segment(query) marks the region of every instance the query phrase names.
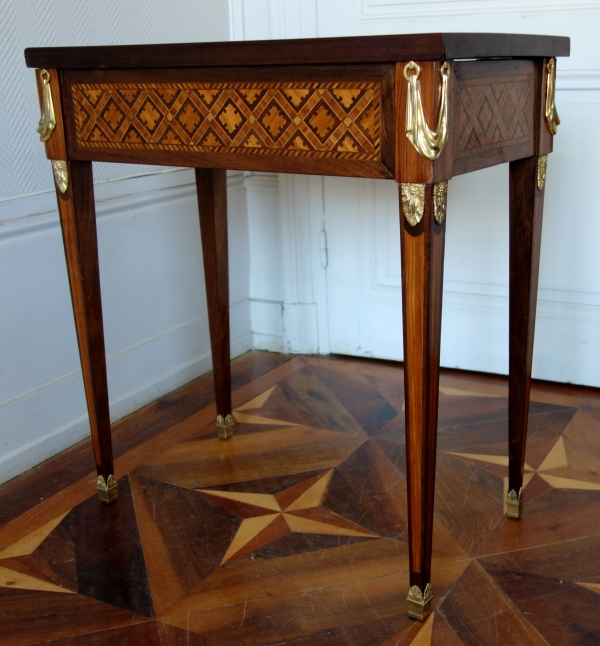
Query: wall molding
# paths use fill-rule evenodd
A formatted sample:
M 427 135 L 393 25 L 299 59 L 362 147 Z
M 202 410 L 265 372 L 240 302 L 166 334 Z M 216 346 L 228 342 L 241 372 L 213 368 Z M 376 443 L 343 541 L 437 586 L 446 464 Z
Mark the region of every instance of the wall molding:
M 116 219 L 127 217 L 131 211 L 142 210 L 151 205 L 166 204 L 173 201 L 195 198 L 196 189 L 193 169 L 177 169 L 164 172 L 116 179 L 94 183 L 97 223 L 109 218 Z M 55 192 L 55 190 L 20 196 L 1 201 L 3 216 L 0 220 L 0 246 L 32 236 L 54 234 L 58 233 L 60 228 Z M 227 173 L 227 190 L 238 190 L 246 188 L 246 179 L 241 171 Z
M 584 70 L 566 70 L 560 69 L 557 75 L 557 80 L 556 91 L 595 91 L 600 90 L 600 69 Z
M 56 454 L 91 436 L 87 411 L 65 424 L 40 437 L 0 457 L 0 484 L 9 480 L 51 456 Z M 143 385 L 110 401 L 111 424 L 169 392 L 212 370 L 211 353 L 209 349 Z M 28 393 L 0 406 L 0 418 L 3 409 L 24 404 L 26 399 L 33 395 L 48 401 L 58 396 L 57 391 L 67 391 L 80 394 L 83 401 L 83 389 L 81 371 L 79 370 L 42 387 L 34 393 Z M 254 347 L 253 334 L 249 332 L 231 341 L 231 358 L 240 356 Z M 208 326 L 207 317 L 201 317 L 204 321 L 193 321 L 181 327 L 197 327 L 203 322 Z
M 559 290 L 539 288 L 537 302 L 537 317 L 551 317 L 566 321 L 583 320 L 600 325 L 600 293 L 570 292 Z M 443 295 L 443 305 L 457 309 L 466 310 L 482 309 L 487 310 L 491 309 L 505 311 L 508 317 L 509 301 L 508 285 L 492 285 L 458 281 L 445 281 Z
M 0 484 L 89 436 L 89 429 L 79 361 L 74 356 L 44 373 L 44 378 L 23 380 L 21 392 L 6 393 L 10 398 L 0 402 L 0 476 Z M 173 319 L 163 328 L 139 328 L 139 333 L 131 336 L 131 342 L 117 347 L 107 355 L 111 419 L 115 421 L 212 369 L 207 315 L 205 310 L 198 316 L 188 309 L 182 309 L 181 320 Z M 185 222 L 191 222 L 196 193 L 193 169 L 176 169 L 169 172 L 138 176 L 95 184 L 98 226 L 129 219 L 133 215 L 167 220 L 175 214 L 185 213 Z M 58 241 L 39 240 L 51 236 L 61 237 L 54 190 L 3 201 L 0 228 L 0 252 L 4 248 L 8 253 L 5 258 L 25 258 L 39 248 L 53 248 L 58 265 L 51 268 L 53 285 L 67 279 L 60 266 L 62 253 L 57 247 Z M 231 304 L 231 356 L 235 357 L 252 349 L 255 344 L 250 322 L 250 301 L 247 293 L 237 288 L 239 301 Z M 232 172 L 227 177 L 228 192 L 240 195 L 232 200 L 235 228 L 244 227 L 246 198 L 245 178 L 243 172 Z M 61 338 L 59 345 L 65 348 L 62 357 L 74 351 L 75 342 L 65 338 L 74 333 L 71 314 L 62 309 L 67 306 L 64 299 L 56 298 L 56 307 L 62 312 L 51 324 L 64 320 L 55 331 Z M 28 332 L 32 333 L 45 323 L 38 321 Z M 22 251 L 8 249 L 15 245 L 23 245 Z M 105 323 L 111 312 L 105 304 Z M 39 362 L 50 361 L 49 357 L 40 356 Z
M 489 1 L 483 2 L 479 0 L 431 0 L 409 1 L 393 0 L 358 0 L 358 17 L 359 21 L 394 19 L 412 20 L 438 18 L 446 18 L 468 16 L 485 16 L 497 14 L 539 15 L 544 13 L 586 11 L 600 9 L 600 2 L 595 0 L 567 2 L 563 0 L 547 0 L 543 3 L 529 2 L 519 0 Z

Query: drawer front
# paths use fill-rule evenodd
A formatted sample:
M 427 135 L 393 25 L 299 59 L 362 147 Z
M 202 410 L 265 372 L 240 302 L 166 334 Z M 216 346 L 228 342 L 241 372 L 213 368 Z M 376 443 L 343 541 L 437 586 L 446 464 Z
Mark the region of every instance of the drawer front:
M 233 69 L 210 74 L 199 71 L 176 72 L 166 75 L 164 70 L 139 72 L 96 71 L 64 73 L 65 102 L 71 106 L 72 119 L 67 125 L 72 158 L 174 164 L 186 163 L 253 170 L 271 169 L 334 174 L 336 166 L 341 174 L 352 168 L 367 176 L 386 176 L 387 150 L 393 151 L 393 132 L 386 128 L 384 97 L 390 93 L 391 67 L 372 66 L 337 69 L 274 68 L 261 71 Z M 390 117 L 394 106 L 388 100 Z

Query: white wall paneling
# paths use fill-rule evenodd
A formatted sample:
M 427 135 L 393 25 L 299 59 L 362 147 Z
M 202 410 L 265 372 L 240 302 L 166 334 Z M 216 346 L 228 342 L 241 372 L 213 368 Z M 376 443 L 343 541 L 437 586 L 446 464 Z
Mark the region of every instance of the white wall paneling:
M 600 350 L 600 273 L 598 209 L 595 193 L 600 133 L 581 124 L 595 124 L 600 120 L 600 44 L 596 32 L 600 17 L 600 2 L 468 0 L 427 1 L 375 0 L 319 0 L 302 4 L 295 0 L 235 0 L 232 16 L 236 38 L 277 38 L 442 31 L 481 31 L 560 34 L 572 37 L 572 56 L 558 62 L 557 103 L 562 121 L 548 168 L 533 373 L 538 378 L 600 386 L 600 373 L 594 360 Z M 303 351 L 317 350 L 395 359 L 402 359 L 398 200 L 394 182 L 327 178 L 321 184 L 321 200 L 311 198 L 307 186 L 315 192 L 319 178 L 279 177 L 285 301 L 313 304 L 316 323 L 308 316 L 303 324 L 304 336 L 294 347 Z M 506 374 L 508 363 L 508 166 L 501 166 L 451 180 L 449 193 L 442 338 L 442 365 Z M 328 268 L 320 271 L 319 233 L 326 229 Z M 292 326 L 293 307 L 284 308 L 282 329 Z M 291 277 L 300 277 L 302 290 L 286 289 Z
M 245 176 L 248 199 L 248 216 L 251 245 L 251 299 L 252 327 L 256 348 L 290 352 L 328 352 L 328 327 L 325 270 L 321 262 L 321 232 L 324 228 L 322 204 L 323 199 L 322 178 L 281 175 L 262 173 L 252 173 Z M 316 36 L 317 0 L 231 0 L 232 35 L 235 40 L 275 39 Z
M 372 20 L 379 21 L 388 19 L 396 20 L 400 18 L 416 20 L 423 19 L 439 19 L 472 17 L 473 15 L 490 17 L 507 13 L 512 18 L 519 16 L 525 17 L 567 11 L 585 11 L 597 9 L 599 5 L 596 0 L 566 2 L 565 0 L 545 0 L 541 2 L 534 0 L 442 0 L 358 0 L 358 8 L 359 20 Z
M 193 171 L 177 171 L 96 184 L 99 253 L 103 302 L 111 417 L 114 421 L 211 369 L 211 362 L 197 203 Z M 0 301 L 4 304 L 0 325 L 0 480 L 5 480 L 87 436 L 89 430 L 59 222 L 54 192 L 3 202 L 0 235 Z M 230 252 L 231 351 L 234 357 L 254 347 L 250 324 L 248 236 L 245 189 L 241 172 L 228 177 Z
M 36 133 L 39 111 L 37 93 L 33 71 L 25 67 L 23 51 L 27 47 L 92 45 L 229 40 L 229 0 L 177 0 L 167 3 L 156 0 L 137 0 L 133 2 L 123 2 L 119 0 L 65 0 L 0 0 L 0 60 L 2 67 L 0 90 L 0 199 L 52 188 L 52 175 L 48 172 L 43 148 Z M 102 164 L 97 167 L 96 178 L 103 179 L 139 172 L 139 167 L 116 164 Z
M 279 352 L 283 350 L 283 322 L 282 317 L 283 295 L 283 265 L 281 235 L 279 188 L 277 175 L 268 173 L 246 173 L 245 182 L 247 198 L 250 253 L 250 309 L 255 348 Z
M 33 71 L 25 66 L 23 51 L 26 47 L 228 40 L 230 36 L 229 0 L 179 0 L 166 4 L 159 1 L 75 0 L 0 0 L 0 225 L 0 467 L 0 483 L 83 438 L 89 431 L 51 169 L 36 131 L 40 111 Z M 160 167 L 95 164 L 99 241 L 111 411 L 113 421 L 210 369 L 210 358 L 195 189 L 191 171 L 160 172 Z M 229 176 L 232 322 L 232 350 L 235 356 L 252 347 L 249 299 L 249 254 L 245 191 L 242 173 Z

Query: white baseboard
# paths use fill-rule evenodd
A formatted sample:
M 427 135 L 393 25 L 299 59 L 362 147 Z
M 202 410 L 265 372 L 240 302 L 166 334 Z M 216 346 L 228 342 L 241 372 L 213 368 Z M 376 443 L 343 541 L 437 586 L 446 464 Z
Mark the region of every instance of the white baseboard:
M 569 292 L 540 288 L 538 292 L 532 376 L 546 380 L 600 387 L 600 375 L 597 358 L 600 354 L 600 294 Z M 508 374 L 508 318 L 509 306 L 508 287 L 452 281 L 445 283 L 443 306 L 441 364 L 446 367 L 500 374 Z
M 95 185 L 99 235 L 104 241 L 101 269 L 111 418 L 113 422 L 212 369 L 205 300 L 202 296 L 202 268 L 193 171 L 178 170 L 145 176 L 139 176 Z M 0 484 L 89 436 L 89 427 L 72 317 L 54 191 L 2 201 L 0 208 L 0 272 L 11 279 L 0 283 L 0 298 L 5 306 L 0 314 L 0 402 Z M 231 236 L 233 268 L 230 295 L 239 300 L 230 308 L 232 357 L 238 356 L 253 348 L 247 276 L 236 267 L 246 242 L 243 236 Z M 242 172 L 228 175 L 233 232 L 246 229 L 245 201 L 236 196 L 244 189 Z M 131 273 L 118 279 L 124 260 L 131 259 L 125 270 Z M 129 245 L 138 233 L 143 237 L 137 248 Z M 118 294 L 120 280 L 133 288 Z
M 0 426 L 3 419 L 27 419 L 26 409 L 46 410 L 50 414 L 43 417 L 44 428 L 50 428 L 63 417 L 66 408 L 71 415 L 68 421 L 46 433 L 39 432 L 35 439 L 0 456 L 0 484 L 5 482 L 86 438 L 90 435 L 81 371 L 70 375 L 0 408 Z M 110 399 L 111 422 L 113 423 L 175 389 L 212 370 L 211 348 L 204 348 L 202 352 L 164 374 L 157 375 L 139 387 Z M 195 336 L 199 341 L 208 334 L 206 317 L 193 321 L 174 332 L 148 344 L 145 353 L 151 356 L 162 355 L 160 345 L 165 345 L 165 340 L 170 345 L 177 344 L 176 336 Z M 231 357 L 235 358 L 254 348 L 251 331 L 231 341 Z M 109 382 L 112 365 L 108 357 Z M 60 408 L 53 406 L 54 402 L 64 402 Z M 93 456 L 90 455 L 90 468 L 93 468 Z M 235 306 L 231 314 L 235 317 Z
M 254 343 L 254 349 L 272 352 L 283 352 L 284 350 L 282 343 L 282 336 L 274 336 L 262 333 L 253 333 Z

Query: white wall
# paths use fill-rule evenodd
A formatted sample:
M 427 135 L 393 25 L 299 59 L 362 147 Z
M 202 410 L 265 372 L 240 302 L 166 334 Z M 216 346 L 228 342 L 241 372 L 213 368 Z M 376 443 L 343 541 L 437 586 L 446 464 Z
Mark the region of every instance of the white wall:
M 600 276 L 598 209 L 594 196 L 600 134 L 581 125 L 598 123 L 600 107 L 599 41 L 595 34 L 600 2 L 463 0 L 408 2 L 389 0 L 179 0 L 166 4 L 159 1 L 0 0 L 0 381 L 0 482 L 5 480 L 74 443 L 89 433 L 51 171 L 35 131 L 39 114 L 32 70 L 25 69 L 22 52 L 26 46 L 234 39 L 281 38 L 378 33 L 459 30 L 559 33 L 571 36 L 573 57 L 559 60 L 558 106 L 562 121 L 548 169 L 534 376 L 600 386 L 595 357 L 600 356 Z M 228 176 L 233 355 L 252 347 L 300 352 L 344 352 L 401 359 L 400 306 L 397 192 L 392 182 L 233 172 Z M 211 368 L 197 211 L 191 171 L 98 164 L 95 168 L 100 253 L 112 419 L 119 418 Z M 496 372 L 507 371 L 507 167 L 499 167 L 451 180 L 449 198 L 442 354 L 443 365 Z M 345 303 L 346 328 L 355 330 L 363 307 L 358 288 L 350 292 L 336 277 L 335 267 L 349 267 L 374 256 L 379 262 L 361 274 L 377 295 L 384 314 L 361 330 L 358 345 L 340 335 L 340 302 Z M 345 227 L 344 237 L 336 232 L 336 222 L 348 222 L 343 202 L 360 205 L 361 227 Z
M 232 0 L 233 37 L 240 39 L 343 36 L 347 35 L 444 31 L 486 31 L 570 35 L 573 55 L 558 61 L 557 103 L 562 122 L 548 166 L 533 374 L 536 378 L 600 386 L 600 255 L 599 207 L 595 194 L 599 168 L 600 132 L 593 124 L 600 122 L 600 40 L 596 34 L 600 19 L 600 1 L 534 0 L 420 0 Z M 397 196 L 394 182 L 279 176 L 283 252 L 281 273 L 294 276 L 294 287 L 282 295 L 281 345 L 286 348 L 285 313 L 298 309 L 307 314 L 304 335 L 292 346 L 299 351 L 337 352 L 402 360 L 398 217 Z M 499 373 L 508 372 L 508 166 L 504 165 L 451 180 L 449 191 L 441 362 L 445 366 Z M 253 329 L 266 325 L 267 314 L 252 304 Z M 352 226 L 350 212 L 360 201 L 361 213 Z M 328 241 L 327 261 L 321 248 L 325 229 Z M 358 267 L 364 280 L 350 280 L 350 274 Z M 274 293 L 270 285 L 264 282 L 260 294 Z M 275 347 L 274 339 L 256 341 L 266 347 Z M 272 316 L 278 303 L 275 298 L 267 315 Z M 257 219 L 253 209 L 249 209 L 249 223 Z
M 0 327 L 0 483 L 86 437 L 89 429 L 51 168 L 36 132 L 39 110 L 33 70 L 25 68 L 23 49 L 30 46 L 81 45 L 230 39 L 229 5 L 226 0 L 129 1 L 71 0 L 0 0 Z M 193 171 L 95 163 L 99 250 L 112 420 L 117 419 L 211 369 L 211 365 L 198 216 Z M 231 173 L 228 178 L 230 235 L 232 351 L 235 356 L 251 348 L 248 265 L 248 227 L 243 173 Z

